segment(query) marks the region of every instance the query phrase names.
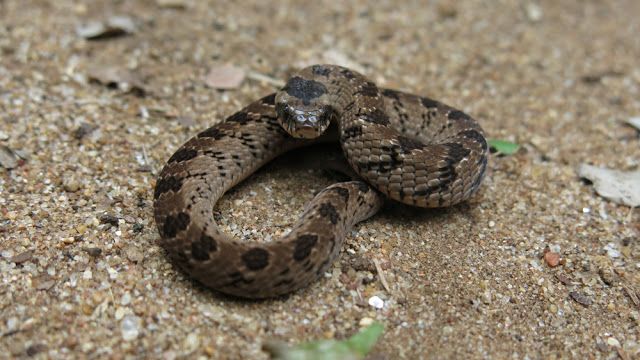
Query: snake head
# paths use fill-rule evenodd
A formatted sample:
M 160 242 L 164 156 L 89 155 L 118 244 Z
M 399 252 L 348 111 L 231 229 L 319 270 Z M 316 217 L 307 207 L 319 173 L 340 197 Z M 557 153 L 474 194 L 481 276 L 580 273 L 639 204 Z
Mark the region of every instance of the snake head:
M 333 108 L 329 105 L 329 101 L 326 87 L 320 82 L 313 80 L 307 80 L 298 76 L 293 76 L 287 83 L 276 95 L 276 110 L 280 124 L 291 136 L 298 138 L 314 138 L 320 136 L 329 126 L 334 113 Z

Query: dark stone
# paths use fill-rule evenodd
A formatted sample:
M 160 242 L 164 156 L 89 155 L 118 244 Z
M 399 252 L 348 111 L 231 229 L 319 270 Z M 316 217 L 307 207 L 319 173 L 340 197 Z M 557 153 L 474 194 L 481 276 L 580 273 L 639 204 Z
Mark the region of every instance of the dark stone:
M 105 214 L 100 215 L 99 220 L 101 224 L 109 224 L 109 225 L 117 227 L 119 224 L 119 220 L 117 216 L 105 213 Z

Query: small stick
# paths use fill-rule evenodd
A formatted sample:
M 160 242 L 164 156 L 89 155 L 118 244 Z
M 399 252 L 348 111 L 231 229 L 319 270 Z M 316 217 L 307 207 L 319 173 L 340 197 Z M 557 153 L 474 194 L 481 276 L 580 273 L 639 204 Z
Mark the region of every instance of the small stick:
M 375 257 L 373 260 L 375 266 L 381 282 L 386 291 L 391 294 L 392 293 L 384 275 L 384 273 L 379 262 Z

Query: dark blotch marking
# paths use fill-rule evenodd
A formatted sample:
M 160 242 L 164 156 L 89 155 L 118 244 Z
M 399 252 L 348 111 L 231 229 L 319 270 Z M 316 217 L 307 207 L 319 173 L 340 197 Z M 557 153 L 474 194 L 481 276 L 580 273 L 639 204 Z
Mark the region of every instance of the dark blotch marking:
M 324 203 L 320 205 L 319 212 L 322 216 L 329 218 L 329 219 L 333 225 L 337 224 L 337 223 L 340 218 L 338 213 L 336 209 L 332 204 L 328 203 Z
M 488 147 L 485 137 L 478 131 L 476 130 L 466 130 L 461 132 L 457 135 L 461 135 L 466 138 L 475 140 L 477 142 L 482 146 L 483 151 L 486 151 Z
M 249 117 L 247 112 L 245 112 L 241 111 L 234 114 L 227 118 L 226 122 L 236 122 L 241 124 L 245 124 L 252 119 Z
M 454 120 L 470 120 L 470 116 L 463 112 L 458 110 L 452 110 L 447 115 L 449 119 Z
M 425 145 L 420 142 L 415 140 L 407 137 L 402 136 L 398 136 L 398 141 L 401 148 L 403 152 L 409 152 L 416 149 L 422 149 Z
M 200 138 L 213 138 L 216 140 L 218 140 L 227 136 L 225 132 L 220 130 L 218 127 L 212 127 L 196 135 Z
M 193 258 L 200 261 L 204 261 L 210 259 L 209 253 L 217 250 L 217 245 L 215 241 L 212 237 L 207 235 L 203 233 L 198 241 L 192 242 L 191 251 Z
M 263 104 L 270 105 L 275 105 L 275 99 L 276 93 L 273 93 L 264 97 L 260 100 Z
M 349 139 L 362 136 L 363 132 L 362 126 L 358 125 L 355 125 L 345 129 L 342 134 L 342 140 L 345 141 Z
M 295 241 L 295 246 L 293 256 L 294 260 L 299 262 L 304 260 L 310 255 L 311 251 L 316 244 L 318 239 L 318 235 L 309 234 L 305 234 L 298 237 Z
M 289 95 L 297 98 L 303 101 L 303 104 L 309 105 L 311 100 L 319 97 L 328 92 L 324 84 L 314 80 L 307 80 L 297 76 L 290 78 L 287 83 L 283 89 Z
M 320 65 L 314 65 L 313 64 L 312 69 L 313 74 L 327 77 L 331 72 L 332 71 L 328 68 L 324 66 Z
M 162 194 L 169 191 L 177 191 L 181 188 L 182 184 L 182 180 L 173 176 L 169 176 L 164 178 L 160 179 L 156 185 L 154 193 L 154 199 L 156 199 Z
M 178 232 L 186 229 L 190 221 L 190 218 L 188 214 L 181 212 L 174 216 L 167 216 L 164 222 L 163 229 L 163 233 L 165 238 L 171 238 L 175 237 Z
M 329 189 L 331 191 L 337 192 L 344 200 L 346 202 L 348 201 L 349 197 L 349 193 L 348 189 L 336 186 Z
M 236 287 L 241 283 L 248 285 L 254 282 L 254 279 L 245 279 L 242 274 L 243 273 L 237 272 L 233 272 L 235 273 L 228 274 L 228 276 L 231 280 L 231 281 L 221 286 L 222 288 L 227 287 Z
M 356 76 L 351 70 L 347 69 L 343 69 L 340 71 L 342 75 L 346 78 L 350 80 L 355 78 Z
M 279 287 L 285 285 L 291 285 L 293 283 L 293 279 L 283 279 L 274 284 L 274 287 Z
M 461 161 L 465 157 L 469 155 L 470 151 L 469 149 L 464 148 L 461 144 L 457 143 L 446 143 L 442 145 L 448 148 L 448 154 L 447 161 L 452 163 L 454 165 Z
M 168 161 L 169 163 L 176 162 L 183 162 L 192 159 L 197 156 L 197 150 L 193 149 L 180 148 L 177 152 L 172 155 Z
M 399 101 L 399 97 L 400 93 L 397 91 L 390 89 L 383 89 L 382 92 L 382 94 L 386 97 L 390 98 L 394 100 Z
M 438 169 L 440 173 L 440 178 L 441 180 L 439 184 L 431 186 L 427 189 L 415 192 L 414 195 L 419 196 L 429 195 L 433 193 L 440 192 L 449 189 L 450 185 L 457 179 L 457 175 L 455 167 L 464 157 L 469 156 L 470 150 L 465 148 L 459 143 L 447 143 L 440 145 L 445 148 L 447 156 L 445 159 L 446 164 Z
M 436 101 L 429 98 L 423 97 L 421 97 L 420 100 L 422 105 L 426 108 L 437 108 L 439 103 Z
M 359 191 L 363 193 L 367 193 L 370 189 L 370 187 L 365 183 L 361 181 L 361 182 L 358 183 L 358 187 Z
M 362 119 L 365 121 L 381 125 L 387 125 L 390 123 L 388 115 L 383 111 L 377 108 L 374 111 L 367 113 L 360 114 Z
M 356 93 L 356 94 L 360 94 L 367 97 L 375 97 L 378 95 L 379 91 L 377 86 L 372 82 L 365 82 L 361 87 Z
M 265 250 L 261 248 L 254 248 L 249 250 L 242 255 L 242 259 L 248 269 L 254 271 L 260 270 L 266 267 L 269 263 L 269 253 Z

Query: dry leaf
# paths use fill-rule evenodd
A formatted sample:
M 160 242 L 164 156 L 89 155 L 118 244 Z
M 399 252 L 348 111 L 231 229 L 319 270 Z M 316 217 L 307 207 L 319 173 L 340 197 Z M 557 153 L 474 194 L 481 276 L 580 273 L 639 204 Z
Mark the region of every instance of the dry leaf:
M 243 69 L 230 65 L 224 65 L 212 68 L 206 76 L 205 79 L 205 83 L 210 87 L 217 89 L 235 89 L 243 82 L 246 74 Z
M 99 65 L 93 65 L 88 68 L 87 73 L 89 80 L 105 85 L 105 86 L 118 89 L 124 92 L 131 92 L 137 94 L 135 95 L 143 96 L 148 92 L 141 77 L 137 74 L 127 69 L 115 66 L 97 64 Z
M 130 34 L 136 32 L 136 27 L 134 22 L 130 17 L 124 16 L 113 16 L 101 21 L 91 21 L 77 27 L 75 32 L 80 36 L 89 40 L 104 39 Z
M 628 172 L 619 171 L 582 164 L 578 170 L 578 175 L 591 181 L 594 185 L 596 191 L 599 195 L 612 201 L 633 207 L 640 206 L 640 171 Z
M 638 117 L 632 117 L 627 120 L 627 123 L 635 128 L 635 129 L 640 131 L 640 116 L 636 116 Z

